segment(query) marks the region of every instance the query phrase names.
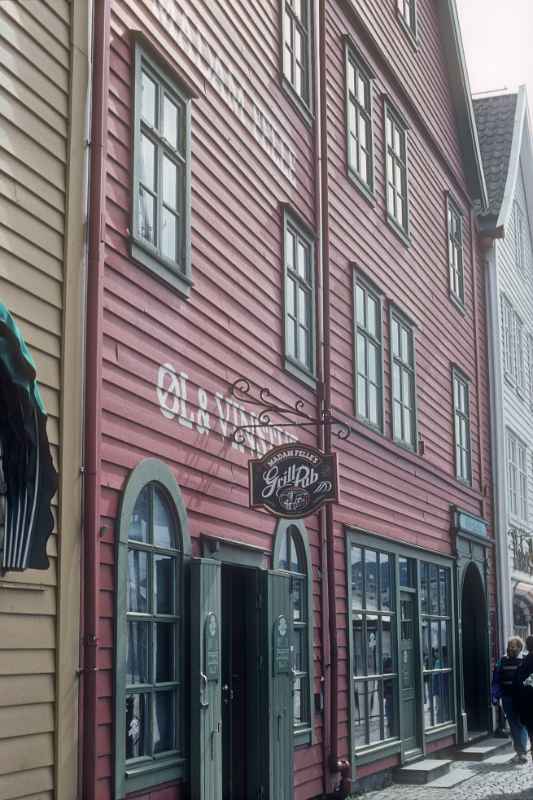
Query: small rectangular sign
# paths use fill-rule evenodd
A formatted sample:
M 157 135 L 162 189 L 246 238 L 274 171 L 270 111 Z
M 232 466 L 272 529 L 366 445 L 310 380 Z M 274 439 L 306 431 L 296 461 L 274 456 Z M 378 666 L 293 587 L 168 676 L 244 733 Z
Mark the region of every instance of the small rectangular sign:
M 486 521 L 465 512 L 456 510 L 456 528 L 461 531 L 486 538 L 488 533 L 488 527 Z
M 338 502 L 338 471 L 336 454 L 326 454 L 311 446 L 296 443 L 276 447 L 261 459 L 249 461 L 250 507 L 268 509 L 272 514 L 285 518 L 301 518 L 314 513 L 326 502 Z

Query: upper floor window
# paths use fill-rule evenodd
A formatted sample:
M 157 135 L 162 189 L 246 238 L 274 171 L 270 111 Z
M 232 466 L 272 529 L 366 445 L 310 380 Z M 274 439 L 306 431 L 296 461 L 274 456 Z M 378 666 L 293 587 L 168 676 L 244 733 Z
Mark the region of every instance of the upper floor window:
M 392 423 L 393 439 L 399 443 L 415 449 L 416 443 L 416 409 L 415 386 L 415 361 L 414 338 L 412 327 L 393 309 L 391 313 L 390 325 L 391 335 L 392 389 Z
M 526 268 L 524 229 L 523 213 L 519 203 L 515 200 L 514 205 L 514 218 L 515 240 L 515 254 L 516 264 L 520 272 L 524 273 Z
M 346 92 L 347 114 L 347 148 L 348 168 L 351 175 L 369 192 L 373 192 L 373 153 L 372 130 L 372 82 L 370 73 L 354 52 L 352 48 L 348 46 L 346 56 Z
M 501 301 L 503 357 L 505 376 L 516 386 L 520 393 L 525 392 L 525 383 L 526 377 L 525 373 L 524 344 L 523 323 L 506 296 L 502 295 Z
M 310 566 L 309 554 L 304 543 L 306 534 L 303 523 L 288 525 L 284 520 L 279 523 L 275 547 L 275 568 L 291 574 L 291 603 L 293 622 L 293 641 L 291 646 L 293 677 L 293 713 L 295 744 L 310 742 L 312 721 L 311 708 L 311 693 L 312 641 L 310 634 L 312 627 L 310 618 L 311 610 L 310 600 L 312 596 L 310 582 Z
M 191 282 L 190 247 L 190 101 L 171 77 L 138 45 L 135 54 L 135 78 L 133 136 L 132 256 L 183 293 L 189 294 Z
M 408 234 L 408 206 L 407 183 L 407 132 L 404 124 L 394 110 L 386 102 L 385 107 L 386 141 L 386 180 L 387 190 L 386 197 L 388 219 L 406 235 Z
M 528 481 L 527 476 L 527 449 L 525 444 L 509 430 L 507 430 L 507 489 L 509 513 L 521 522 L 527 522 L 528 518 L 527 485 Z
M 453 372 L 453 397 L 454 419 L 455 457 L 455 470 L 457 478 L 467 483 L 471 483 L 471 462 L 470 439 L 469 402 L 469 385 L 467 379 L 463 377 L 460 373 L 455 370 Z
M 314 346 L 314 284 L 313 243 L 309 237 L 293 218 L 286 214 L 284 224 L 285 297 L 285 344 L 286 366 L 292 367 L 314 380 L 315 365 Z
M 417 15 L 416 0 L 397 0 L 397 8 L 399 17 L 411 35 L 416 39 L 417 33 Z
M 358 276 L 355 280 L 354 293 L 355 327 L 355 411 L 358 418 L 382 432 L 383 429 L 382 330 L 382 316 L 381 299 L 378 293 L 369 286 Z
M 282 0 L 283 16 L 283 75 L 299 100 L 308 110 L 311 105 L 311 69 L 310 4 L 309 0 Z
M 447 210 L 448 248 L 448 257 L 450 290 L 453 296 L 463 305 L 464 303 L 464 277 L 463 254 L 463 221 L 462 216 L 456 205 L 448 197 Z

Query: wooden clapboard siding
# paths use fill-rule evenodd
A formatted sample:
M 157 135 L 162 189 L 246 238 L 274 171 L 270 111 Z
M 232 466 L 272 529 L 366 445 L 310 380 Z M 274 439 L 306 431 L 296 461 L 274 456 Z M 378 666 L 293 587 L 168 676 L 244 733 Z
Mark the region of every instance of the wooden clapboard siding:
M 81 377 L 83 213 L 82 205 L 84 120 L 87 79 L 88 7 L 81 0 L 27 3 L 6 0 L 0 4 L 0 299 L 11 311 L 32 353 L 48 417 L 47 428 L 53 459 L 59 473 L 59 492 L 52 505 L 57 528 L 48 545 L 50 569 L 5 575 L 0 584 L 0 799 L 23 798 L 30 800 L 69 800 L 76 794 L 77 678 L 79 635 L 79 580 Z M 63 398 L 62 386 L 68 384 L 68 397 Z

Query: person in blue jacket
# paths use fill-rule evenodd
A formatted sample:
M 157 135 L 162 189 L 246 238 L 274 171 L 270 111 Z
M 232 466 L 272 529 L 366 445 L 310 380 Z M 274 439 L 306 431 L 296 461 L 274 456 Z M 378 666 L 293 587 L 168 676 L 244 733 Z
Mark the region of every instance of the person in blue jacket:
M 517 673 L 522 663 L 521 653 L 523 648 L 523 641 L 518 637 L 513 637 L 508 640 L 507 647 L 507 653 L 498 660 L 494 669 L 492 683 L 492 704 L 497 705 L 501 704 L 510 728 L 514 747 L 516 753 L 513 762 L 523 764 L 527 763 L 528 731 L 522 723 L 515 701 L 513 708 L 513 698 L 515 691 Z

